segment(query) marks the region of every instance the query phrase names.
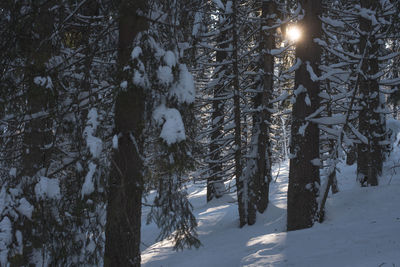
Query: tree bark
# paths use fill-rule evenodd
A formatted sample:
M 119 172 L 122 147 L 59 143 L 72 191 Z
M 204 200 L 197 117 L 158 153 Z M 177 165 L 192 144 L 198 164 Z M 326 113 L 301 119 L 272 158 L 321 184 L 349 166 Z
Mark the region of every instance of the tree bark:
M 233 106 L 235 128 L 234 131 L 234 146 L 235 152 L 234 156 L 235 166 L 235 174 L 237 193 L 238 204 L 239 220 L 240 227 L 242 227 L 247 223 L 246 212 L 247 192 L 247 185 L 245 185 L 242 175 L 243 171 L 242 166 L 242 161 L 241 118 L 240 95 L 239 70 L 239 59 L 238 55 L 239 43 L 238 27 L 239 27 L 237 20 L 238 13 L 237 6 L 238 4 L 236 0 L 233 0 L 232 9 L 233 12 L 232 17 L 233 44 L 232 42 L 233 52 L 233 100 L 234 108 Z
M 270 131 L 271 115 L 270 111 L 272 108 L 270 101 L 272 99 L 273 89 L 274 61 L 274 56 L 269 52 L 275 48 L 274 28 L 269 30 L 262 30 L 262 44 L 263 54 L 262 58 L 263 74 L 263 91 L 260 96 L 261 100 L 261 112 L 259 120 L 260 128 L 260 134 L 258 140 L 258 158 L 256 162 L 259 172 L 257 176 L 260 185 L 259 194 L 257 201 L 257 208 L 260 213 L 264 212 L 268 205 L 269 199 L 269 184 L 272 179 L 271 168 L 271 158 L 272 156 L 270 144 Z M 274 23 L 273 16 L 276 12 L 276 4 L 273 0 L 267 2 L 263 0 L 262 9 L 263 18 L 267 20 L 265 26 L 272 27 Z
M 36 115 L 43 112 L 44 116 L 31 117 L 25 124 L 23 133 L 22 166 L 22 171 L 19 175 L 29 177 L 23 185 L 23 189 L 29 202 L 35 205 L 34 215 L 38 220 L 24 220 L 21 230 L 23 234 L 23 247 L 22 262 L 27 265 L 31 262 L 32 252 L 34 248 L 34 244 L 41 244 L 36 249 L 45 249 L 46 242 L 50 242 L 49 230 L 51 222 L 47 220 L 43 214 L 47 215 L 46 211 L 43 207 L 37 200 L 34 193 L 35 182 L 38 175 L 44 175 L 50 164 L 51 149 L 48 145 L 52 143 L 54 137 L 52 133 L 53 121 L 47 114 L 54 104 L 54 88 L 49 87 L 49 81 L 39 84 L 35 78 L 47 79 L 49 75 L 47 71 L 46 64 L 51 57 L 53 51 L 55 52 L 49 39 L 53 31 L 54 18 L 49 10 L 52 6 L 52 3 L 48 2 L 45 4 L 31 3 L 32 12 L 30 15 L 31 25 L 22 30 L 25 34 L 19 38 L 22 56 L 26 58 L 27 65 L 24 71 L 25 81 L 27 110 L 26 115 Z M 39 238 L 38 232 L 41 233 Z
M 35 83 L 35 78 L 38 77 L 46 78 L 48 75 L 46 69 L 46 62 L 50 59 L 53 48 L 51 44 L 51 41 L 47 40 L 51 35 L 53 28 L 53 19 L 48 10 L 52 5 L 48 3 L 43 6 L 38 6 L 32 5 L 32 9 L 34 10 L 32 28 L 33 32 L 37 33 L 37 37 L 29 33 L 30 38 L 23 41 L 23 52 L 28 58 L 27 62 L 32 63 L 26 68 L 27 92 L 27 111 L 30 115 L 49 110 L 53 101 L 52 97 L 54 92 L 48 85 L 48 83 L 42 84 Z M 43 168 L 47 168 L 49 163 L 50 151 L 44 147 L 52 141 L 51 130 L 51 120 L 45 116 L 38 116 L 38 118 L 32 118 L 26 123 L 24 131 L 23 167 L 23 175 L 32 176 L 36 175 L 37 171 Z
M 225 100 L 220 99 L 225 95 L 226 91 L 224 81 L 227 75 L 227 65 L 222 65 L 217 69 L 216 78 L 220 80 L 213 90 L 213 95 L 212 106 L 213 110 L 211 118 L 212 120 L 212 129 L 210 145 L 210 157 L 211 161 L 209 164 L 210 172 L 210 176 L 207 180 L 207 201 L 211 201 L 214 197 L 218 198 L 222 196 L 225 190 L 224 183 L 222 178 L 223 174 L 223 163 L 220 161 L 222 157 L 223 143 L 222 139 L 223 135 L 224 115 Z M 218 49 L 226 49 L 229 45 L 225 42 L 228 37 L 228 30 L 225 26 L 226 21 L 223 14 L 221 14 L 220 21 L 225 22 L 220 24 L 221 31 L 217 39 L 220 43 Z M 216 53 L 216 63 L 223 63 L 227 57 L 227 52 L 219 50 Z
M 363 62 L 361 69 L 364 75 L 360 75 L 360 89 L 361 99 L 360 104 L 362 109 L 359 114 L 359 130 L 361 134 L 367 137 L 368 143 L 360 143 L 357 147 L 358 152 L 357 163 L 357 178 L 363 187 L 367 185 L 374 186 L 378 185 L 378 177 L 382 171 L 384 156 L 384 148 L 378 143 L 385 139 L 385 118 L 377 110 L 381 108 L 379 86 L 377 78 L 372 78 L 379 70 L 378 58 L 379 44 L 374 35 L 369 34 L 375 29 L 370 20 L 360 16 L 360 28 L 363 34 L 360 41 L 360 51 L 366 50 L 366 57 Z M 361 0 L 360 3 L 362 8 L 378 11 L 379 3 L 373 0 Z
M 147 29 L 147 23 L 145 19 L 137 15 L 139 10 L 145 13 L 146 7 L 146 1 L 136 1 L 122 0 L 119 9 L 120 14 L 119 21 L 118 80 L 118 84 L 123 81 L 128 81 L 128 89 L 118 91 L 115 107 L 115 133 L 118 137 L 118 149 L 115 150 L 111 160 L 112 167 L 109 184 L 107 214 L 105 251 L 104 266 L 140 266 L 140 239 L 141 217 L 141 203 L 143 187 L 143 161 L 141 156 L 143 149 L 144 110 L 145 104 L 144 89 L 131 83 L 132 75 L 130 71 L 124 72 L 124 66 L 128 65 L 133 42 L 138 33 Z
M 270 128 L 271 115 L 270 110 L 271 109 L 270 100 L 272 98 L 273 88 L 274 57 L 270 52 L 275 46 L 274 28 L 270 28 L 274 25 L 274 18 L 273 16 L 276 12 L 276 5 L 274 0 L 268 1 L 261 1 L 262 5 L 262 17 L 263 21 L 261 25 L 260 34 L 260 51 L 261 49 L 260 67 L 263 71 L 262 78 L 261 92 L 256 95 L 254 101 L 254 105 L 257 112 L 253 117 L 253 136 L 252 145 L 256 152 L 254 162 L 255 165 L 249 183 L 249 191 L 250 198 L 248 210 L 248 224 L 251 225 L 255 223 L 256 219 L 256 215 L 254 205 L 261 214 L 265 211 L 269 202 L 269 184 L 272 179 L 271 168 Z M 264 26 L 271 27 L 268 29 L 264 29 Z
M 288 231 L 311 227 L 315 220 L 318 207 L 317 200 L 320 182 L 319 166 L 314 162 L 319 160 L 319 132 L 318 125 L 307 120 L 306 118 L 318 109 L 320 102 L 318 95 L 320 90 L 319 82 L 313 81 L 308 69 L 311 67 L 315 74 L 319 75 L 319 67 L 321 55 L 321 48 L 313 40 L 321 36 L 321 21 L 318 19 L 322 8 L 320 0 L 303 0 L 299 2 L 305 13 L 304 17 L 299 23 L 302 33 L 301 39 L 296 43 L 296 58 L 302 62 L 295 74 L 295 89 L 296 101 L 293 106 L 292 115 L 291 148 L 291 154 L 289 175 L 287 219 L 287 227 Z

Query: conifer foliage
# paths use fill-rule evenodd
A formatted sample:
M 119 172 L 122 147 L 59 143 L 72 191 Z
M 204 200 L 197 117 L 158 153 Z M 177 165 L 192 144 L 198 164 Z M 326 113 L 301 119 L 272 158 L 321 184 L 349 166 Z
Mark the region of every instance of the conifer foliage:
M 257 224 L 257 214 L 268 211 L 270 186 L 273 182 L 272 167 L 284 160 L 290 160 L 287 212 L 287 231 L 312 227 L 316 220 L 323 222 L 328 194 L 338 192 L 337 165 L 347 157 L 347 164 L 357 163 L 357 179 L 360 186 L 377 186 L 390 148 L 391 133 L 387 128 L 387 120 L 396 113 L 399 96 L 399 2 L 387 0 L 324 1 L 312 0 L 145 0 L 141 1 L 81 0 L 2 0 L 0 7 L 0 266 L 140 266 L 142 207 L 146 205 L 147 221 L 160 229 L 158 240 L 169 239 L 176 250 L 201 246 L 197 231 L 197 222 L 186 188 L 191 182 L 207 190 L 207 206 L 228 193 L 234 197 L 238 207 L 237 227 Z M 301 31 L 298 39 L 287 37 L 294 25 Z

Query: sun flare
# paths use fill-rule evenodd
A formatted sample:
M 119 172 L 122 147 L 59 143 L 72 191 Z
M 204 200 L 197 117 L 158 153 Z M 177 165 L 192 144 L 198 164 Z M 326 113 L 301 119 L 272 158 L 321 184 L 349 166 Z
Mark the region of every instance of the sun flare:
M 299 40 L 301 37 L 301 31 L 298 27 L 294 26 L 290 26 L 287 30 L 287 37 L 290 41 L 294 41 L 294 42 Z

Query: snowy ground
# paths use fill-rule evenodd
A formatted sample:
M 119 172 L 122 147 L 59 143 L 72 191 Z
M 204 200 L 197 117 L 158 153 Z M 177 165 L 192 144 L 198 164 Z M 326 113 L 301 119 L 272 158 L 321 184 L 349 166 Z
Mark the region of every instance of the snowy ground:
M 383 266 L 400 267 L 400 167 L 393 168 L 394 164 L 400 166 L 400 150 L 396 149 L 386 164 L 383 176 L 378 187 L 360 188 L 355 182 L 355 166 L 340 165 L 341 173 L 337 175 L 341 192 L 328 198 L 326 220 L 321 224 L 317 223 L 309 229 L 285 233 L 286 221 L 286 196 L 288 176 L 288 163 L 274 167 L 274 179 L 277 175 L 277 180 L 271 184 L 270 198 L 271 202 L 266 214 L 258 214 L 256 225 L 238 228 L 238 211 L 233 196 L 228 195 L 206 204 L 206 192 L 204 186 L 194 184 L 189 187 L 190 197 L 199 225 L 198 229 L 199 237 L 203 245 L 200 249 L 185 250 L 181 252 L 172 251 L 172 243 L 168 241 L 154 242 L 159 231 L 154 224 L 145 225 L 145 219 L 148 209 L 144 208 L 142 232 L 142 240 L 148 247 L 143 246 L 142 263 L 144 267 L 157 266 L 169 267 L 182 266 L 194 267 L 273 266 Z

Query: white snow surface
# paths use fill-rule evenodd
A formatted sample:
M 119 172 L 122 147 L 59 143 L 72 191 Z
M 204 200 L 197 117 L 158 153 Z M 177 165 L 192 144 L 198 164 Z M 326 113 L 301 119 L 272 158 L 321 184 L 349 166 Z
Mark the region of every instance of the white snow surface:
M 161 138 L 169 145 L 182 141 L 186 139 L 184 126 L 181 115 L 177 109 L 173 108 L 168 108 L 163 104 L 154 110 L 153 115 L 154 120 L 160 125 L 162 125 L 162 129 L 160 135 Z
M 166 51 L 164 57 L 164 61 L 166 65 L 167 63 L 167 66 L 171 67 L 171 68 L 175 66 L 177 63 L 177 62 L 174 52 L 170 51 Z
M 118 136 L 116 135 L 114 135 L 112 141 L 112 145 L 113 149 L 118 149 Z
M 51 198 L 52 199 L 60 199 L 61 195 L 60 192 L 59 181 L 56 179 L 52 179 L 42 176 L 41 176 L 38 183 L 35 185 L 35 189 L 36 198 L 39 199 Z
M 102 149 L 102 141 L 100 138 L 90 135 L 88 135 L 86 139 L 87 145 L 89 149 L 90 152 L 94 158 L 98 158 L 100 156 Z
M 201 22 L 203 18 L 202 12 L 196 12 L 194 19 L 193 27 L 192 32 L 192 36 L 197 36 L 197 35 L 199 31 L 201 26 Z
M 333 125 L 344 124 L 346 120 L 346 116 L 342 114 L 335 114 L 330 117 L 314 118 L 310 119 L 312 122 L 320 124 L 329 125 Z
M 167 66 L 159 66 L 158 70 L 157 71 L 157 76 L 159 80 L 162 84 L 167 85 L 171 84 L 173 81 L 173 76 L 171 67 Z
M 13 167 L 14 168 L 10 168 L 9 175 L 13 177 L 16 177 L 17 169 Z
M 8 247 L 11 243 L 12 239 L 12 225 L 10 219 L 6 216 L 1 220 L 0 225 L 0 260 L 1 266 L 8 266 L 8 260 L 7 255 L 8 251 Z
M 348 166 L 342 163 L 337 166 L 341 171 L 338 175 L 340 192 L 334 195 L 329 195 L 326 205 L 326 220 L 322 223 L 316 223 L 312 228 L 290 232 L 286 232 L 286 199 L 289 167 L 287 161 L 273 168 L 273 180 L 270 190 L 270 204 L 265 214 L 257 214 L 257 223 L 252 226 L 238 227 L 238 213 L 234 194 L 225 195 L 221 198 L 206 202 L 206 190 L 204 184 L 190 184 L 188 188 L 190 200 L 194 207 L 194 213 L 198 221 L 198 234 L 203 246 L 199 248 L 177 252 L 172 250 L 172 240 L 155 241 L 159 231 L 154 223 L 147 225 L 145 223 L 150 207 L 144 207 L 142 221 L 142 264 L 146 267 L 205 267 L 260 266 L 294 266 L 298 267 L 321 266 L 346 266 L 351 267 L 388 266 L 400 266 L 400 167 L 392 168 L 400 163 L 400 147 L 396 147 L 390 158 L 385 164 L 379 187 L 359 187 L 356 181 L 356 165 Z M 154 192 L 146 199 L 149 203 L 154 197 Z
M 102 140 L 99 138 L 94 136 L 95 133 L 99 124 L 98 119 L 99 114 L 98 116 L 97 109 L 93 108 L 89 110 L 88 114 L 88 118 L 87 125 L 84 130 L 83 134 L 86 139 L 87 147 L 88 147 L 90 152 L 94 158 L 98 158 L 100 156 L 102 149 Z
M 25 199 L 27 198 L 23 198 L 19 200 L 19 205 L 16 209 L 19 213 L 30 219 L 32 218 L 32 214 L 34 207 Z
M 133 79 L 132 79 L 134 84 L 138 86 L 145 87 L 147 83 L 146 80 L 147 82 L 146 77 L 147 76 L 141 73 L 137 70 L 135 70 L 134 73 Z
M 179 79 L 177 83 L 173 85 L 170 91 L 170 95 L 175 96 L 180 103 L 187 103 L 189 104 L 194 102 L 195 98 L 195 87 L 193 77 L 189 71 L 188 70 L 186 65 L 184 64 L 180 64 L 179 67 L 180 70 L 179 75 Z
M 34 78 L 34 83 L 39 86 L 43 86 L 48 89 L 49 89 L 53 88 L 53 84 L 51 78 L 49 76 L 45 77 L 38 76 Z
M 120 87 L 125 90 L 126 90 L 128 84 L 127 81 L 123 81 L 120 83 Z
M 137 58 L 142 54 L 142 50 L 141 47 L 137 46 L 132 50 L 131 57 L 132 60 Z
M 92 162 L 90 162 L 89 165 L 89 170 L 85 178 L 84 184 L 83 184 L 81 192 L 82 198 L 86 195 L 88 195 L 94 192 L 95 188 L 94 187 L 94 183 L 93 178 L 97 165 Z

